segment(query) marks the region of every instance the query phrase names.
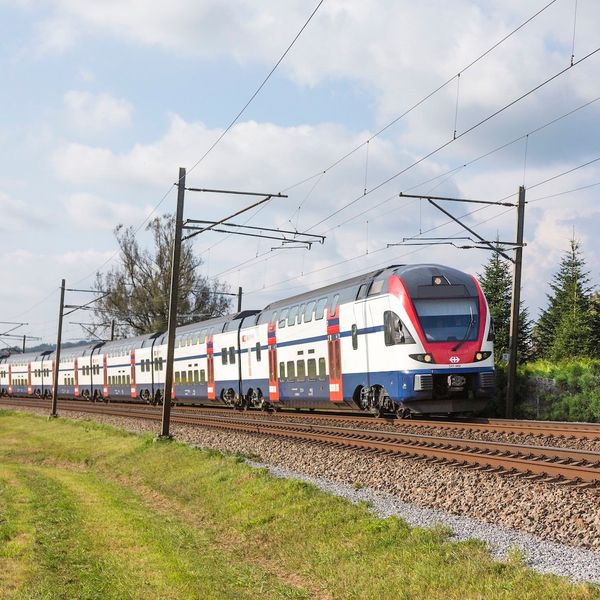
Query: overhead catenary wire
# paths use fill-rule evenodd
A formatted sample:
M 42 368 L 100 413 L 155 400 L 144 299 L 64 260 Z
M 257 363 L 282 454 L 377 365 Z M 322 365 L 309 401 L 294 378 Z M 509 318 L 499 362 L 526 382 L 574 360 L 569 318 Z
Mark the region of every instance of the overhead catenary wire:
M 579 64 L 600 52 L 600 47 L 597 47 L 579 60 L 549 77 L 529 90 L 482 119 L 459 134 L 445 142 L 399 171 L 395 173 L 356 198 L 341 207 L 308 228 L 309 231 L 320 225 L 354 204 L 361 200 L 366 196 L 386 185 L 400 176 L 439 152 L 453 143 L 496 117 L 533 93 L 537 91 Z
M 395 192 L 380 202 L 372 206 L 366 211 L 361 211 L 338 224 L 331 227 L 321 233 L 326 234 L 360 217 L 364 216 L 365 212 L 369 212 L 398 197 L 400 194 L 409 192 L 447 175 L 451 175 L 488 157 L 500 151 L 505 149 L 518 142 L 526 139 L 594 104 L 600 101 L 600 95 L 554 118 L 505 143 L 499 145 L 449 170 L 403 190 L 399 193 Z M 217 278 L 241 267 L 251 266 L 252 261 L 256 261 L 264 256 L 269 255 L 269 259 L 275 258 L 272 253 L 265 252 L 218 273 L 213 277 Z M 410 202 L 403 204 L 400 208 L 404 208 L 416 202 L 412 199 Z M 504 200 L 512 196 L 512 194 L 502 199 Z
M 458 76 L 454 75 L 384 126 L 369 138 L 335 161 L 325 169 L 281 191 L 288 191 L 329 171 L 351 156 L 363 146 L 382 134 L 445 87 Z M 321 6 L 324 0 L 321 0 L 311 14 L 280 58 L 254 93 L 218 138 L 200 158 L 188 170 L 188 174 L 199 165 L 225 136 L 242 115 L 267 82 L 288 53 Z M 463 74 L 471 68 L 555 3 L 558 0 L 552 0 L 479 55 L 458 72 Z M 173 189 L 172 185 L 158 203 L 136 229 L 136 233 L 141 229 L 162 204 Z M 99 271 L 116 257 L 119 251 L 117 251 L 99 267 L 94 272 Z M 75 283 L 79 283 L 89 278 L 94 273 L 90 273 Z M 375 190 L 364 191 L 365 196 Z
M 363 147 L 364 145 L 378 137 L 443 89 L 456 79 L 457 75 L 453 75 L 389 122 L 364 141 L 337 159 L 325 168 L 310 176 L 306 177 L 281 191 L 285 192 L 289 191 L 327 172 L 336 167 Z M 552 0 L 539 10 L 479 55 L 458 72 L 463 74 L 471 68 L 520 30 L 555 3 L 558 0 Z
M 559 178 L 585 167 L 600 161 L 600 157 L 596 158 L 581 164 L 535 183 L 528 188 L 529 190 L 534 189 Z M 357 255 L 330 265 L 326 265 L 315 270 L 304 273 L 305 276 L 324 271 L 349 262 L 360 259 L 365 257 L 364 252 Z M 419 236 L 430 233 L 453 223 L 452 219 L 441 223 L 406 239 L 418 239 Z M 297 279 L 296 276 L 262 288 L 251 290 L 246 292 L 246 296 L 273 287 L 284 284 Z M 460 215 L 461 219 L 471 216 L 481 211 L 494 208 L 486 205 Z M 506 214 L 515 208 L 511 207 L 484 221 L 478 224 L 482 224 Z M 371 255 L 387 250 L 387 246 L 370 251 Z M 515 195 L 511 194 L 498 199 L 499 202 Z M 404 254 L 399 256 L 405 256 Z
M 295 44 L 315 15 L 325 0 L 319 0 L 318 3 L 278 60 L 244 105 L 230 122 L 225 129 L 202 155 L 187 171 L 188 174 L 199 166 L 229 132 L 245 112 L 264 87 Z M 133 232 L 138 233 L 143 227 L 157 211 L 179 182 L 170 186 L 158 202 L 140 224 Z M 74 283 L 77 284 L 84 281 L 107 265 L 119 254 L 118 250 L 91 273 Z

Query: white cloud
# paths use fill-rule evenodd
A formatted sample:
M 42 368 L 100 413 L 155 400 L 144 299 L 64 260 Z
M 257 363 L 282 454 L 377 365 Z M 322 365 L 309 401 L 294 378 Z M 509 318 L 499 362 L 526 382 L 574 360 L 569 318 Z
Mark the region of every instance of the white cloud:
M 65 199 L 64 203 L 66 214 L 74 225 L 84 231 L 97 228 L 112 229 L 118 224 L 135 222 L 143 219 L 145 212 L 133 205 L 122 202 L 116 202 L 108 201 L 92 194 L 84 193 L 76 193 Z
M 35 48 L 35 52 L 40 56 L 44 56 L 48 54 L 61 54 L 73 48 L 76 44 L 80 36 L 76 22 L 61 16 L 57 16 L 40 22 L 37 27 Z
M 376 94 L 381 119 L 397 114 L 471 62 L 474 58 L 508 33 L 536 10 L 528 3 L 497 0 L 483 6 L 468 0 L 456 0 L 451 3 L 427 3 L 350 0 L 331 0 L 323 5 L 280 67 L 280 71 L 300 84 L 311 86 L 326 80 L 348 79 L 359 82 Z M 302 0 L 254 3 L 242 0 L 225 3 L 215 0 L 174 0 L 154 3 L 151 11 L 142 0 L 54 0 L 54 13 L 61 24 L 56 31 L 67 29 L 103 32 L 144 45 L 163 48 L 167 51 L 209 59 L 232 58 L 241 64 L 256 63 L 273 64 L 305 21 L 310 9 Z M 463 111 L 476 106 L 494 107 L 503 99 L 511 99 L 530 82 L 538 82 L 540 76 L 568 65 L 571 51 L 571 28 L 563 25 L 572 21 L 572 5 L 559 2 L 523 28 L 461 78 L 461 104 Z M 594 48 L 600 19 L 600 5 L 589 3 L 580 7 L 576 43 L 576 59 Z M 589 77 L 577 84 L 581 96 L 589 87 Z M 455 88 L 452 84 L 444 97 L 454 99 Z
M 30 210 L 23 201 L 16 199 L 9 195 L 0 191 L 0 232 L 5 232 L 22 231 L 27 228 L 31 221 L 32 216 Z
M 94 94 L 86 91 L 76 90 L 70 90 L 64 96 L 65 108 L 69 125 L 78 131 L 96 133 L 104 132 L 109 129 L 121 128 L 130 125 L 133 111 L 133 107 L 127 100 L 116 98 L 108 93 Z

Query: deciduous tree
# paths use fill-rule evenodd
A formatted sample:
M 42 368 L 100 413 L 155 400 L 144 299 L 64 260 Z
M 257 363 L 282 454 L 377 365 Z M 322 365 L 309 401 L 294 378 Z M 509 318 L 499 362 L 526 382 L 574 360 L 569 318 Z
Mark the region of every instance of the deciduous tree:
M 95 289 L 107 291 L 108 295 L 96 303 L 95 322 L 97 331 L 112 319 L 117 320 L 119 336 L 136 335 L 167 330 L 172 254 L 175 227 L 174 217 L 167 215 L 151 220 L 145 229 L 151 233 L 154 244 L 152 249 L 143 249 L 133 228 L 125 228 L 120 225 L 114 231 L 120 251 L 120 263 L 106 273 L 96 273 Z M 179 325 L 225 314 L 230 304 L 230 298 L 222 294 L 228 291 L 227 287 L 216 281 L 211 281 L 198 272 L 203 261 L 194 251 L 190 242 L 182 243 L 178 307 Z

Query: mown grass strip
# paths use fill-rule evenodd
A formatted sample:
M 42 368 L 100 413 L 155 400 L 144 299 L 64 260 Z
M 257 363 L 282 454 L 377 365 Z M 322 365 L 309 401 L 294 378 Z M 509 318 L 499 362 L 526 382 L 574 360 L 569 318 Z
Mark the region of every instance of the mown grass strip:
M 45 469 L 61 469 L 60 481 L 82 502 L 87 493 L 95 498 L 83 514 L 82 529 L 93 542 L 91 550 L 103 556 L 112 540 L 117 548 L 140 544 L 140 561 L 165 557 L 165 572 L 171 573 L 180 597 L 188 597 L 196 574 L 193 554 L 214 576 L 209 586 L 219 598 L 229 590 L 241 590 L 257 597 L 307 595 L 315 597 L 350 598 L 600 598 L 599 588 L 582 584 L 574 585 L 559 577 L 543 576 L 523 567 L 518 561 L 493 562 L 480 542 L 449 543 L 443 530 L 410 529 L 401 519 L 376 519 L 365 506 L 354 506 L 302 482 L 275 479 L 262 470 L 250 469 L 238 457 L 200 451 L 175 443 L 153 443 L 150 436 L 134 436 L 90 423 L 44 420 L 30 416 L 0 413 L 0 461 L 20 465 L 43 464 Z M 102 519 L 107 519 L 106 536 L 101 540 L 97 534 Z M 128 559 L 134 577 L 141 577 L 139 563 Z M 123 522 L 132 519 L 132 532 L 120 533 Z M 145 521 L 150 532 L 142 535 L 140 528 Z M 232 567 L 215 574 L 224 562 Z
M 0 465 L 0 589 L 2 593 L 2 598 L 15 598 L 20 591 L 28 573 L 32 568 L 31 556 L 33 539 L 28 521 L 29 516 L 28 501 L 25 490 L 19 483 L 13 471 L 4 469 Z
M 93 548 L 100 556 L 112 556 L 110 567 L 118 576 L 122 589 L 136 592 L 132 597 L 141 598 L 254 598 L 258 589 L 264 598 L 303 598 L 307 596 L 302 590 L 291 587 L 253 565 L 240 560 L 216 541 L 210 528 L 194 529 L 176 514 L 167 514 L 152 507 L 133 490 L 116 483 L 99 478 L 93 473 L 63 472 L 56 477 L 77 496 L 80 510 L 85 516 L 83 529 L 87 537 L 93 541 Z

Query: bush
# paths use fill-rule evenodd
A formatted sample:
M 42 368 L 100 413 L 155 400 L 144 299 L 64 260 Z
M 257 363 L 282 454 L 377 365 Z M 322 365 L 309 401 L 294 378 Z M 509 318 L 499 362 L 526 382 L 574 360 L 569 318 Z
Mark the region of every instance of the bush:
M 517 397 L 515 403 L 515 414 L 523 418 L 536 418 L 554 420 L 600 422 L 600 360 L 590 359 L 580 359 L 555 362 L 542 360 L 526 364 L 518 370 Z M 498 385 L 498 392 L 505 395 L 505 386 Z M 498 381 L 502 381 L 504 377 L 500 374 Z

